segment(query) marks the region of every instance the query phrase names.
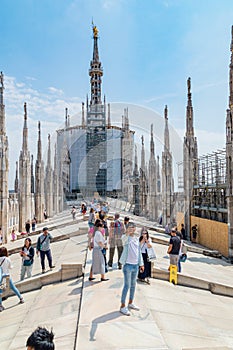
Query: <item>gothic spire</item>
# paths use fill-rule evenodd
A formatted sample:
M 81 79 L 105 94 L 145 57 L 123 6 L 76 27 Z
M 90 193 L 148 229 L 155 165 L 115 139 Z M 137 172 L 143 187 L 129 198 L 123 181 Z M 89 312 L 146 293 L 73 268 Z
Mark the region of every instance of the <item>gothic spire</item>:
M 229 107 L 232 112 L 233 110 L 233 27 L 232 25 L 232 30 L 231 35 L 232 35 L 230 51 L 231 49 L 231 58 L 229 68 L 230 68 L 229 77 L 229 88 L 230 92 L 229 101 Z
M 142 143 L 141 156 L 141 168 L 145 173 L 146 168 L 145 161 L 145 155 L 144 140 L 144 136 L 142 135 L 141 139 Z
M 67 129 L 68 123 L 68 108 L 65 108 L 65 126 Z
M 38 140 L 37 155 L 37 160 L 40 164 L 41 163 L 42 157 L 42 152 L 41 137 L 41 131 L 40 120 L 38 123 Z
M 34 183 L 34 172 L 33 159 L 33 155 L 31 155 L 31 193 L 34 193 L 35 192 Z
M 188 98 L 186 112 L 186 136 L 194 136 L 193 123 L 193 111 L 192 102 L 191 85 L 191 78 L 189 77 L 187 81 L 188 94 L 187 95 Z
M 155 154 L 154 140 L 153 137 L 153 124 L 151 124 L 151 134 L 150 149 L 150 157 L 153 158 L 154 158 Z
M 2 72 L 0 74 L 0 135 L 5 134 L 5 108 L 3 96 L 4 88 L 4 76 Z
M 98 30 L 97 28 L 94 24 L 92 28 L 93 30 L 93 37 L 94 41 L 93 52 L 93 58 L 90 64 L 89 76 L 92 78 L 90 79 L 91 85 L 91 102 L 90 100 L 91 105 L 101 104 L 101 85 L 102 81 L 101 78 L 103 75 L 103 70 L 101 66 L 101 62 L 99 61 L 98 44 Z
M 135 146 L 135 150 L 134 169 L 133 173 L 134 177 L 138 177 L 139 176 L 138 165 L 137 149 L 137 148 L 136 144 Z
M 24 106 L 24 119 L 23 136 L 23 141 L 22 150 L 23 152 L 27 152 L 28 150 L 28 135 L 27 118 L 27 105 L 25 101 Z
M 84 102 L 82 102 L 82 128 L 85 128 L 85 119 L 84 106 Z
M 168 109 L 166 104 L 164 111 L 165 124 L 164 137 L 164 151 L 167 152 L 165 151 L 169 152 L 170 150 L 170 140 L 169 135 L 168 118 Z
M 16 161 L 16 173 L 15 178 L 14 189 L 15 193 L 18 193 L 19 186 L 18 171 L 18 161 Z
M 111 127 L 111 123 L 110 110 L 110 103 L 108 103 L 108 127 L 110 128 Z
M 51 147 L 50 138 L 50 134 L 48 134 L 48 149 L 47 162 L 47 166 L 50 170 L 51 166 Z

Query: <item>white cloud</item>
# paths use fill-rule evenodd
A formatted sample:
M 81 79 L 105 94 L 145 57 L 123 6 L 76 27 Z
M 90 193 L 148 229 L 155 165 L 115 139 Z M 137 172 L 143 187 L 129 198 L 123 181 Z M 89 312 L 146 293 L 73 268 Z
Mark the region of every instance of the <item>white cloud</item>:
M 49 92 L 50 92 L 54 94 L 63 95 L 64 93 L 62 89 L 58 89 L 54 87 L 50 87 L 48 88 Z
M 34 156 L 34 160 L 36 159 L 38 131 L 38 121 L 41 121 L 42 139 L 42 147 L 44 151 L 44 158 L 46 158 L 47 138 L 48 133 L 52 134 L 53 142 L 55 142 L 56 135 L 55 131 L 64 123 L 65 108 L 67 107 L 70 115 L 77 114 L 81 109 L 81 99 L 76 97 L 66 97 L 62 90 L 54 87 L 46 88 L 51 92 L 47 94 L 37 90 L 30 85 L 33 79 L 28 79 L 31 81 L 22 82 L 18 82 L 15 77 L 5 76 L 5 83 L 4 100 L 6 111 L 6 132 L 8 136 L 9 146 L 9 162 L 10 166 L 9 181 L 10 188 L 13 188 L 15 173 L 15 163 L 18 159 L 20 151 L 22 147 L 22 136 L 24 112 L 24 102 L 27 102 L 29 149 Z

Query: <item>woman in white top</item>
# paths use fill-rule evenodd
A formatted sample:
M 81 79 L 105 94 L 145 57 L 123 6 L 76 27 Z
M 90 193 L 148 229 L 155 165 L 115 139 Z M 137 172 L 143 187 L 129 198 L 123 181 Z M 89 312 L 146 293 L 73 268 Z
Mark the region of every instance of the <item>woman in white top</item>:
M 145 283 L 150 284 L 149 277 L 151 277 L 151 263 L 148 259 L 147 249 L 152 247 L 152 243 L 150 238 L 149 235 L 148 230 L 143 227 L 141 231 L 141 235 L 139 239 L 140 245 L 141 250 L 144 263 L 144 271 L 142 272 L 141 273 L 139 269 L 138 276 L 138 280 Z
M 90 271 L 89 280 L 90 281 L 94 280 L 93 274 L 101 274 L 101 281 L 105 281 L 109 280 L 105 278 L 105 263 L 104 256 L 101 249 L 106 248 L 106 242 L 101 230 L 103 226 L 101 222 L 100 222 L 96 224 L 97 229 L 94 235 L 93 241 L 94 245 L 92 253 L 92 266 Z
M 0 265 L 2 269 L 3 275 L 7 275 L 10 276 L 10 274 L 9 270 L 12 269 L 12 266 L 10 258 L 8 257 L 8 253 L 7 248 L 3 247 L 0 247 Z M 18 296 L 19 300 L 19 303 L 24 303 L 24 300 L 19 291 L 14 284 L 11 277 L 10 278 L 10 287 L 14 293 Z M 4 308 L 2 304 L 2 289 L 0 289 L 0 312 L 4 310 Z
M 130 316 L 129 309 L 139 310 L 139 307 L 134 304 L 133 301 L 135 292 L 136 284 L 136 280 L 139 267 L 142 273 L 144 270 L 144 266 L 138 238 L 134 236 L 136 228 L 136 226 L 133 222 L 129 222 L 125 235 L 122 236 L 123 250 L 121 255 L 120 262 L 123 266 L 124 284 L 121 297 L 121 301 L 120 312 L 125 315 Z M 129 299 L 128 308 L 125 304 L 128 291 L 129 291 Z

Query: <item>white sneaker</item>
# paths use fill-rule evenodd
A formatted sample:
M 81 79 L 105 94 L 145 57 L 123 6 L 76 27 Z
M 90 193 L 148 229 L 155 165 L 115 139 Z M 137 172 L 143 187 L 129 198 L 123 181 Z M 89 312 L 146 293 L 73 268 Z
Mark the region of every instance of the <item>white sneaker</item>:
M 127 307 L 121 307 L 120 310 L 121 313 L 125 315 L 130 316 L 130 313 Z
M 128 304 L 128 308 L 131 309 L 139 311 L 141 309 L 139 307 L 132 303 L 130 304 Z

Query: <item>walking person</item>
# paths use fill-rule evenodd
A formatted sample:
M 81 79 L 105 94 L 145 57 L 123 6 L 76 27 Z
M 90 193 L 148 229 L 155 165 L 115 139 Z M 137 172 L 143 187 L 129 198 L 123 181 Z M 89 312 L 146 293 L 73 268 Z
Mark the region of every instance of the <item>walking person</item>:
M 20 252 L 20 256 L 22 257 L 22 261 L 20 278 L 21 282 L 23 279 L 24 281 L 25 273 L 29 279 L 32 275 L 32 270 L 34 259 L 34 249 L 31 245 L 31 240 L 30 238 L 26 238 L 24 242 L 24 246 L 23 246 L 21 251 Z
M 171 231 L 171 237 L 169 242 L 169 246 L 167 252 L 169 254 L 170 260 L 170 265 L 174 265 L 178 267 L 179 254 L 180 250 L 181 241 L 179 237 L 177 236 L 176 229 L 173 228 Z M 170 267 L 169 268 L 170 270 Z
M 88 221 L 89 228 L 94 227 L 95 220 L 95 216 L 94 209 L 92 206 L 90 209 Z
M 192 225 L 192 243 L 196 243 L 196 240 L 198 232 L 197 224 L 196 223 L 193 227 Z
M 36 218 L 34 217 L 31 222 L 32 232 L 35 232 L 36 225 L 37 221 L 36 223 Z
M 183 222 L 181 225 L 181 233 L 184 241 L 185 240 L 187 239 L 186 236 L 186 232 Z
M 185 262 L 187 259 L 187 248 L 184 243 L 182 233 L 178 231 L 177 234 L 177 235 L 180 239 L 181 242 L 180 247 L 179 253 L 178 268 L 178 272 L 181 272 L 181 262 Z
M 8 251 L 6 247 L 0 247 L 0 265 L 2 269 L 3 275 L 5 275 L 10 277 L 9 282 L 10 289 L 16 294 L 19 299 L 19 303 L 21 304 L 24 303 L 24 300 L 22 296 L 17 288 L 14 284 L 12 278 L 11 279 L 9 270 L 12 269 L 12 264 L 10 259 L 8 256 Z M 2 289 L 0 289 L 0 312 L 4 310 L 4 308 L 2 304 Z
M 30 220 L 27 220 L 26 224 L 25 222 L 25 229 L 27 234 L 29 235 L 30 233 L 30 229 L 31 225 L 30 224 Z
M 17 240 L 17 237 L 15 229 L 13 228 L 11 232 L 11 240 L 13 241 Z
M 139 239 L 140 245 L 141 250 L 144 264 L 144 270 L 142 273 L 139 268 L 138 276 L 138 280 L 145 283 L 150 284 L 149 278 L 151 277 L 151 263 L 148 259 L 147 249 L 152 247 L 152 243 L 147 229 L 143 228 L 142 227 L 141 234 L 141 235 Z
M 118 254 L 118 268 L 121 269 L 122 267 L 121 262 L 120 264 L 120 259 L 123 249 L 122 240 L 122 236 L 124 232 L 124 228 L 123 224 L 119 219 L 120 216 L 117 212 L 115 215 L 114 225 L 114 229 L 109 232 L 109 242 L 110 246 L 109 257 L 108 266 L 112 268 L 114 255 L 115 251 L 115 248 L 117 248 Z
M 73 206 L 71 212 L 73 220 L 75 220 L 76 213 L 76 209 L 75 206 Z
M 123 251 L 119 262 L 123 265 L 124 284 L 121 297 L 121 301 L 120 312 L 125 315 L 130 316 L 130 312 L 129 309 L 135 310 L 139 310 L 139 307 L 134 304 L 133 301 L 135 292 L 136 284 L 136 280 L 139 267 L 141 272 L 144 272 L 144 267 L 143 260 L 138 238 L 133 234 L 135 234 L 136 226 L 133 222 L 129 222 L 125 235 L 122 236 L 123 247 Z M 125 303 L 128 290 L 130 290 L 128 308 Z
M 87 209 L 86 205 L 83 203 L 81 206 L 81 212 L 83 216 L 83 221 L 85 218 L 85 217 Z
M 42 273 L 45 273 L 45 257 L 46 255 L 49 265 L 51 271 L 55 266 L 52 263 L 52 258 L 50 246 L 50 241 L 52 240 L 53 236 L 48 232 L 48 228 L 46 227 L 43 228 L 43 233 L 39 236 L 37 242 L 37 246 L 36 250 L 37 256 L 40 252 L 41 265 L 42 269 Z
M 105 268 L 106 268 L 104 256 L 102 250 L 107 248 L 107 243 L 101 231 L 103 227 L 102 223 L 98 222 L 96 225 L 97 230 L 95 231 L 93 240 L 94 246 L 92 252 L 92 264 L 89 277 L 89 281 L 96 279 L 92 276 L 95 274 L 100 274 L 101 276 L 101 281 L 105 281 L 110 280 L 105 278 Z

